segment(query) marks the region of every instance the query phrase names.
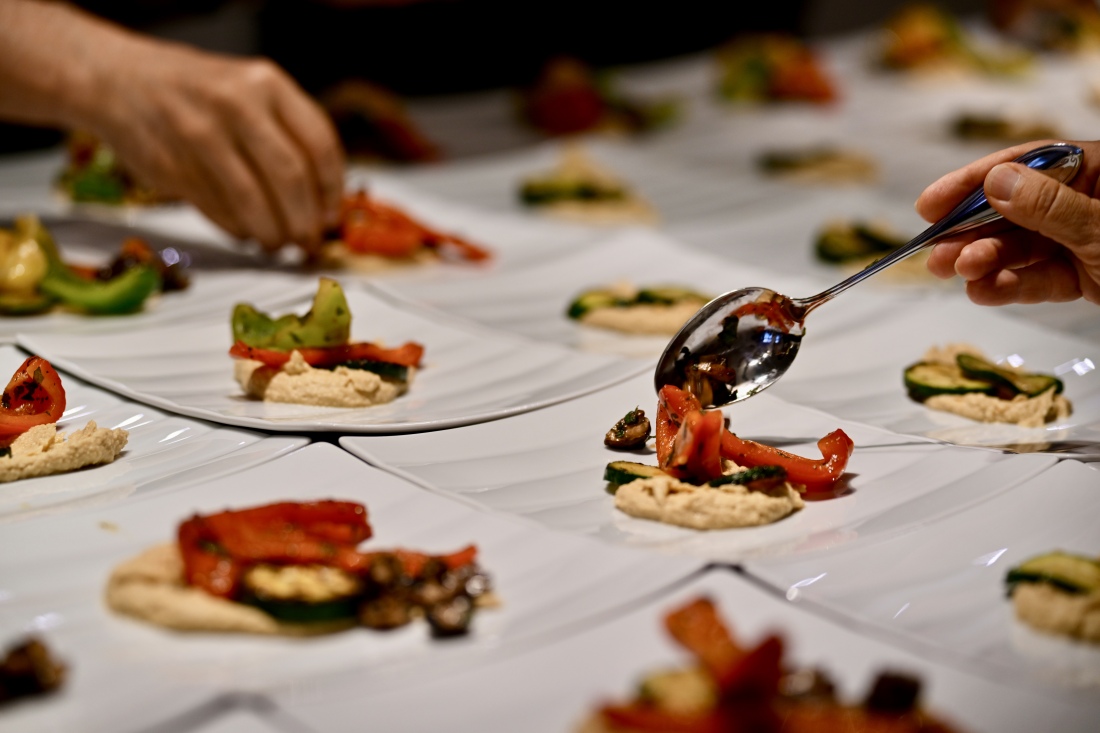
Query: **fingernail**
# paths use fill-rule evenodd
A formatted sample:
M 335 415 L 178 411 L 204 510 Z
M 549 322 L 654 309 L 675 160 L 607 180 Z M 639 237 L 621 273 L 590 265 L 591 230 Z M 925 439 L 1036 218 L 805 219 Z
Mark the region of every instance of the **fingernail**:
M 994 167 L 986 177 L 986 190 L 990 196 L 1002 201 L 1009 201 L 1021 176 L 1012 166 L 1002 164 Z

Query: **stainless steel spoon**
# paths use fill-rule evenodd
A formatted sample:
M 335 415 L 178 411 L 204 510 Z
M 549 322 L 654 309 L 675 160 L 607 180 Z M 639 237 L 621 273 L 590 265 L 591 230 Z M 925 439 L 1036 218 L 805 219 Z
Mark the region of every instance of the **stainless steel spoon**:
M 680 330 L 667 346 L 657 364 L 655 382 L 657 390 L 668 384 L 688 389 L 698 397 L 705 407 L 716 407 L 744 400 L 770 386 L 788 370 L 797 354 L 805 331 L 804 320 L 811 311 L 857 283 L 939 241 L 1001 218 L 1000 214 L 990 207 L 982 188 L 978 188 L 946 216 L 903 246 L 847 279 L 811 298 L 793 299 L 766 288 L 753 287 L 730 292 L 718 297 L 699 310 Z M 1062 183 L 1070 181 L 1080 168 L 1084 151 L 1065 142 L 1036 148 L 1014 161 L 1044 172 Z

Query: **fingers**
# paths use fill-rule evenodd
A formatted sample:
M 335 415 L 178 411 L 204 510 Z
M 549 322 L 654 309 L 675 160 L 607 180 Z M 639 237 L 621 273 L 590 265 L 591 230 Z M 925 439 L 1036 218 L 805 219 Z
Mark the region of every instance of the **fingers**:
M 1014 303 L 1031 304 L 1043 302 L 1064 302 L 1074 300 L 1082 296 L 1077 272 L 1072 262 L 1059 258 L 1045 260 L 1022 268 L 1001 270 L 979 279 L 967 282 L 967 295 L 975 304 L 996 306 Z
M 343 150 L 338 136 L 328 116 L 314 103 L 303 95 L 291 95 L 278 97 L 276 111 L 289 133 L 304 153 L 311 172 L 325 226 L 329 227 L 337 225 L 345 184 L 344 175 L 345 163 Z

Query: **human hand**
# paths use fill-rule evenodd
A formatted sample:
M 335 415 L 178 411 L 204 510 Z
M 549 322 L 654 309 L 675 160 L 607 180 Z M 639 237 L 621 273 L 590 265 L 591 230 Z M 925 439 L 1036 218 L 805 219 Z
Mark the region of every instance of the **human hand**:
M 288 75 L 269 61 L 220 55 L 128 34 L 124 41 L 97 46 L 98 57 L 90 74 L 88 106 L 82 116 L 94 132 L 109 145 L 132 172 L 155 189 L 187 200 L 237 238 L 253 239 L 270 251 L 292 242 L 311 252 L 320 245 L 324 228 L 335 224 L 344 187 L 344 156 L 331 121 Z
M 1002 305 L 1012 303 L 1062 302 L 1082 298 L 1100 305 L 1100 142 L 1076 142 L 1085 151 L 1082 168 L 1070 184 L 1060 184 L 1044 174 L 1009 161 L 1051 140 L 1019 145 L 994 153 L 944 176 L 924 190 L 916 204 L 917 213 L 930 222 L 943 217 L 971 191 L 981 184 L 992 207 L 1016 227 L 993 224 L 936 244 L 929 257 L 928 268 L 936 277 L 947 278 L 957 275 L 965 279 L 967 296 L 980 305 Z

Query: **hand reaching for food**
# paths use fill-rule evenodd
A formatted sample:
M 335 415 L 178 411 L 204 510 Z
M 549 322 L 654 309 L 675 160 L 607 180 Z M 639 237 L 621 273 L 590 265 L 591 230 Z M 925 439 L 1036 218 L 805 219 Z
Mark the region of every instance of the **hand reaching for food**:
M 140 36 L 62 4 L 18 0 L 0 6 L 0 83 L 5 89 L 0 116 L 17 121 L 86 129 L 105 141 L 143 182 L 166 194 L 188 200 L 221 227 L 240 239 L 254 239 L 270 251 L 292 242 L 310 251 L 320 246 L 325 225 L 336 224 L 343 187 L 344 156 L 330 120 L 287 74 L 267 60 L 231 57 Z
M 1039 144 L 1032 141 L 994 153 L 942 177 L 926 189 L 915 204 L 919 215 L 932 222 L 945 214 L 976 186 L 983 183 L 989 204 L 1017 227 L 977 230 L 937 244 L 928 259 L 928 269 L 938 277 L 947 278 L 958 275 L 967 281 L 967 294 L 973 302 L 984 305 L 1072 301 L 1081 298 L 1100 305 L 1100 142 L 1075 143 L 1085 150 L 1082 168 L 1071 184 L 1061 184 L 1041 173 L 1008 161 Z

